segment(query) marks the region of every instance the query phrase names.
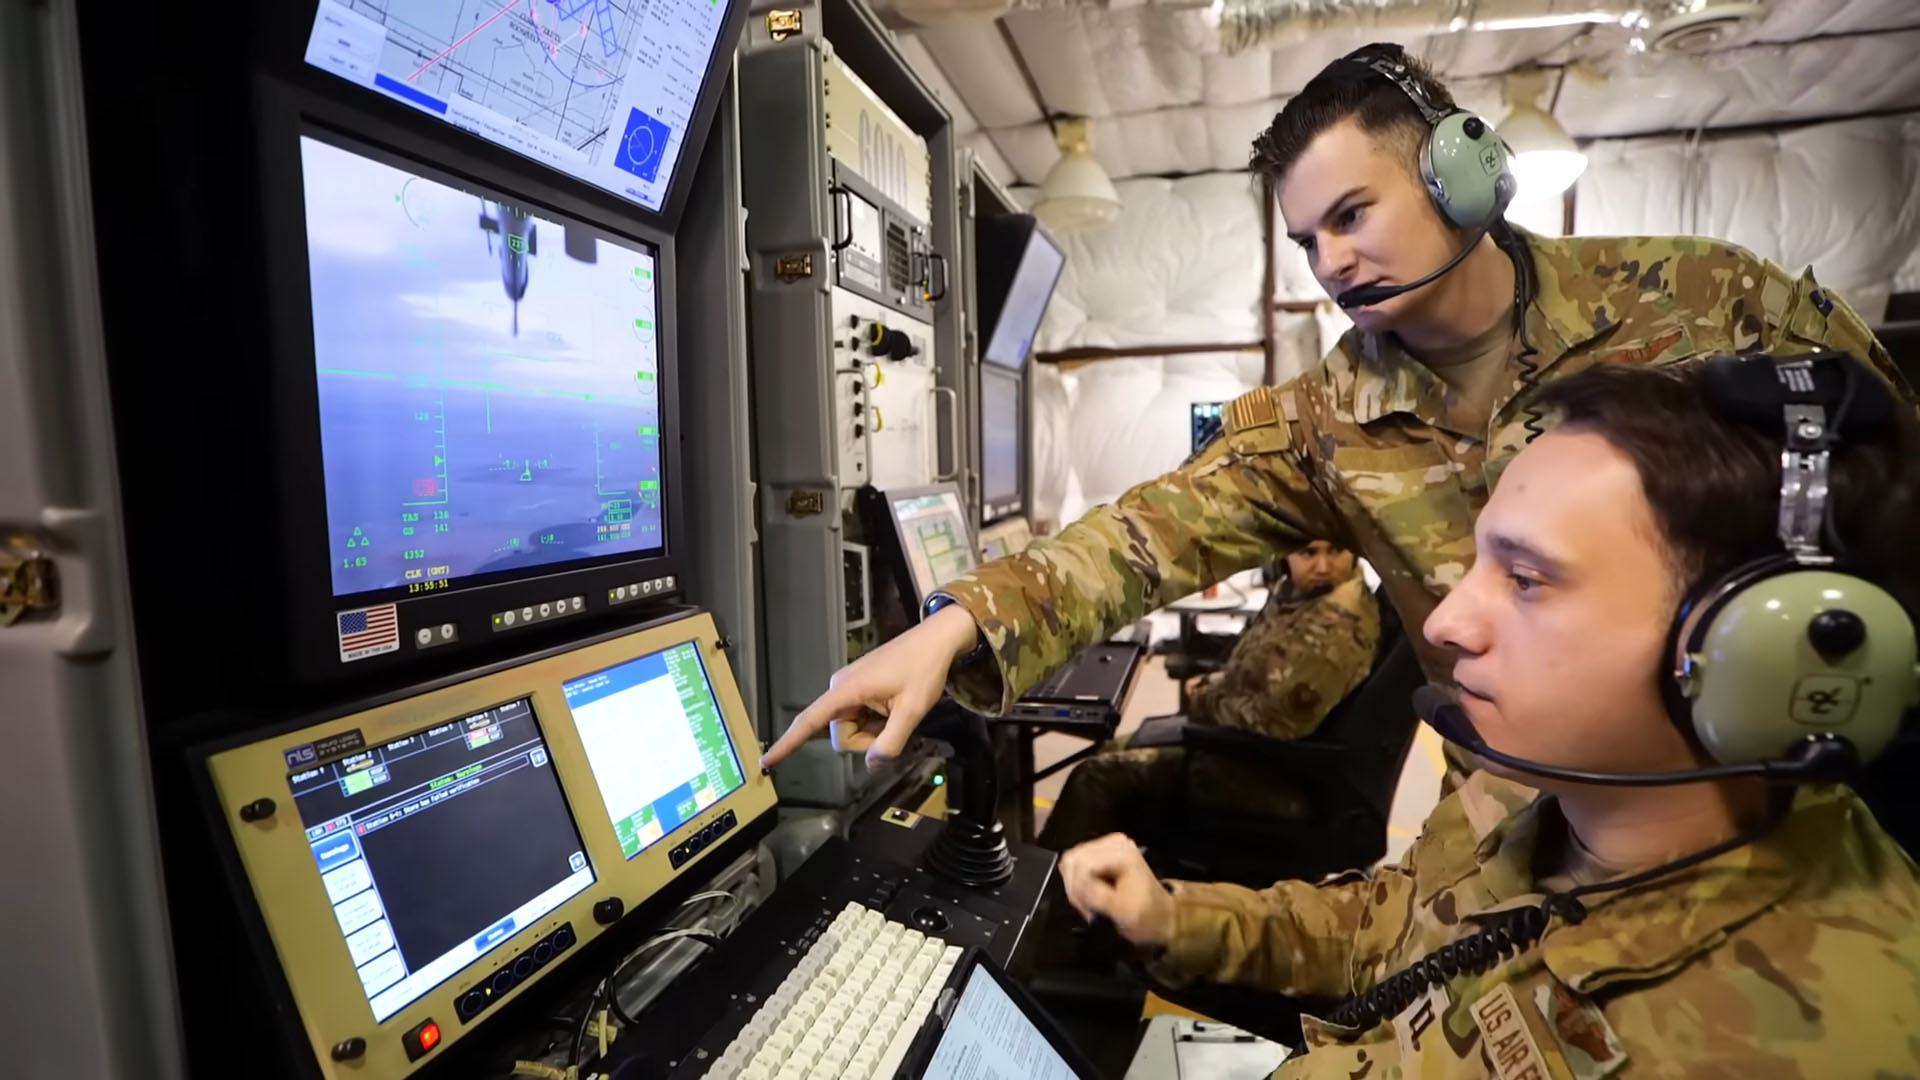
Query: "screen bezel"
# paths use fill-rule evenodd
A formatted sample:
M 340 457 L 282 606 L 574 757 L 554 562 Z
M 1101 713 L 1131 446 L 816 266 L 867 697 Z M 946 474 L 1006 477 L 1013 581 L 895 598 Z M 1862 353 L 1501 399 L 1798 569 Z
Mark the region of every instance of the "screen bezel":
M 981 486 L 981 522 L 987 525 L 1027 512 L 1029 481 L 1027 464 L 1028 452 L 1028 405 L 1024 373 L 997 365 L 983 364 L 979 367 L 980 390 Z M 1014 490 L 1011 494 L 990 492 L 987 482 L 987 432 L 992 419 L 986 409 L 987 385 L 991 379 L 1012 385 L 1015 408 L 1014 426 L 1015 433 Z
M 966 543 L 977 568 L 980 562 L 974 526 L 969 520 L 967 500 L 957 484 L 950 480 L 929 485 L 884 489 L 877 489 L 884 500 L 886 519 L 891 529 L 901 582 L 910 589 L 917 610 L 923 607 L 930 593 L 923 593 L 919 582 L 914 578 L 911 559 L 908 555 L 908 540 L 900 519 L 895 511 L 896 501 L 933 495 L 952 495 L 958 508 L 962 526 L 966 531 Z
M 1033 344 L 1066 268 L 1066 251 L 1031 214 L 1004 214 L 979 219 L 976 224 L 976 292 L 979 302 L 979 349 L 981 362 L 1012 370 L 1023 369 L 1030 358 Z M 990 356 L 991 347 L 1019 271 L 1034 244 L 1044 244 L 1060 257 L 1058 266 L 1047 286 L 1047 301 L 1043 303 L 1026 351 L 1013 362 Z
M 470 1023 L 461 1023 L 452 1004 L 562 922 L 571 922 L 579 943 L 556 967 L 584 954 L 612 962 L 605 948 L 631 946 L 632 933 L 772 827 L 777 799 L 770 773 L 750 768 L 740 789 L 702 809 L 663 840 L 679 842 L 733 812 L 737 824 L 674 868 L 671 843 L 655 844 L 625 860 L 559 686 L 567 680 L 691 640 L 696 641 L 734 750 L 759 743 L 712 615 L 682 608 L 648 623 L 605 633 L 587 641 L 480 668 L 197 746 L 186 754 L 212 827 L 220 838 L 219 854 L 260 961 L 284 1000 L 279 1011 L 305 1038 L 317 1076 L 394 1080 L 415 1070 L 401 1049 L 400 1035 L 430 1017 L 440 1022 L 444 1041 L 425 1063 L 448 1056 L 454 1045 L 515 1005 L 525 989 L 543 984 L 552 968 L 514 987 Z M 332 907 L 309 851 L 286 785 L 288 750 L 351 731 L 362 732 L 366 745 L 379 745 L 437 721 L 529 696 L 563 792 L 595 873 L 596 883 L 377 1024 L 344 940 L 330 921 Z M 607 926 L 595 918 L 594 904 L 609 897 L 619 897 L 627 917 Z M 277 800 L 273 817 L 249 823 L 239 809 L 264 796 Z M 350 1036 L 367 1040 L 363 1055 L 340 1063 L 329 1049 Z
M 674 238 L 632 216 L 620 219 L 525 174 L 510 173 L 452 145 L 401 129 L 350 106 L 262 77 L 258 99 L 272 339 L 273 416 L 280 467 L 281 540 L 286 549 L 287 638 L 295 671 L 310 679 L 377 669 L 500 639 L 489 623 L 492 613 L 578 595 L 586 599 L 585 615 L 605 613 L 612 591 L 637 580 L 684 576 L 684 515 L 681 511 L 680 413 L 677 340 L 678 304 Z M 621 246 L 644 245 L 656 252 L 657 352 L 660 419 L 662 550 L 655 554 L 614 554 L 565 565 L 550 564 L 434 592 L 389 598 L 340 601 L 333 596 L 327 525 L 301 141 L 304 135 L 455 187 L 483 189 L 542 213 L 571 220 Z M 392 602 L 398 607 L 400 648 L 350 663 L 339 660 L 336 612 Z M 455 625 L 458 645 L 419 649 L 410 638 L 415 628 Z
M 681 647 L 692 646 L 717 710 L 721 712 L 722 732 L 726 734 L 724 706 L 709 663 L 699 649 L 700 641 L 693 636 L 684 640 L 663 646 L 650 652 L 640 653 L 611 665 L 564 678 L 559 685 L 560 696 L 565 699 L 568 686 L 581 680 L 616 670 L 625 665 Z M 725 801 L 743 788 L 748 782 L 748 759 L 742 757 L 738 745 L 729 735 L 729 751 L 742 778 L 740 785 L 717 796 L 715 803 Z M 655 849 L 682 826 L 676 825 L 673 830 L 664 831 L 660 837 L 639 847 L 632 855 L 625 855 L 624 847 L 619 849 L 629 862 Z M 608 824 L 615 831 L 617 847 L 618 826 L 601 800 L 600 809 Z M 589 771 L 593 770 L 593 754 L 588 750 L 585 755 Z M 594 773 L 595 791 L 599 791 L 599 775 Z M 704 813 L 705 807 L 695 810 L 695 818 Z M 568 702 L 569 719 L 573 715 L 573 706 Z M 578 736 L 577 722 L 572 725 Z
M 652 226 L 670 231 L 677 226 L 691 192 L 700 157 L 723 96 L 723 89 L 746 23 L 750 0 L 717 0 L 727 7 L 682 144 L 682 154 L 657 211 L 403 104 L 378 91 L 307 63 L 305 57 L 318 6 L 317 2 L 262 7 L 266 41 L 260 55 L 283 58 L 267 67 L 289 82 L 314 93 L 363 108 L 384 122 L 410 127 L 424 135 L 443 134 L 443 140 L 499 168 L 542 176 L 544 182 L 558 181 L 557 187 L 571 188 L 600 205 L 600 211 L 638 219 Z

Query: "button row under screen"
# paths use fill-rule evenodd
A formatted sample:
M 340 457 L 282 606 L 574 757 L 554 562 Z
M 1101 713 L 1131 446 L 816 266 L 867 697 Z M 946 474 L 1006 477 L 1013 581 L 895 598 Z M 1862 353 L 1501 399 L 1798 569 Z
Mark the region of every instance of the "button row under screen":
M 737 820 L 734 811 L 729 810 L 669 852 L 670 865 L 676 869 L 736 826 Z

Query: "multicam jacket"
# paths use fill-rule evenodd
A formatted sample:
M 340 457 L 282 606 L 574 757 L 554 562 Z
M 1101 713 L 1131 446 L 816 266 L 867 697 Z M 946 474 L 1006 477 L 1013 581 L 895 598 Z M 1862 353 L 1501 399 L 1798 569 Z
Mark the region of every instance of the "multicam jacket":
M 1697 237 L 1538 237 L 1525 234 L 1539 286 L 1525 313 L 1525 336 L 1535 354 L 1508 358 L 1510 379 L 1485 430 L 1472 427 L 1452 389 L 1386 337 L 1349 332 L 1317 368 L 1281 386 L 1253 391 L 1224 409 L 1223 436 L 1186 466 L 1136 487 L 1018 555 L 989 563 L 942 589 L 976 618 L 994 661 L 959 665 L 949 688 L 960 702 L 986 715 L 1004 715 L 1016 697 L 1074 654 L 1155 608 L 1324 537 L 1359 551 L 1379 573 L 1431 680 L 1449 681 L 1452 659 L 1418 632 L 1426 617 L 1472 563 L 1474 521 L 1499 474 L 1540 422 L 1528 409 L 1536 386 L 1603 362 L 1664 365 L 1716 352 L 1768 350 L 1782 356 L 1833 347 L 1867 359 L 1910 401 L 1914 394 L 1857 313 L 1807 273 L 1799 278 L 1735 245 Z
M 1801 789 L 1782 823 L 1763 840 L 1637 887 L 1585 896 L 1586 917 L 1574 925 L 1556 915 L 1538 942 L 1481 972 L 1461 971 L 1393 1016 L 1356 1030 L 1303 1016 L 1307 1052 L 1281 1066 L 1275 1078 L 1593 1080 L 1602 1077 L 1772 1078 L 1915 1077 L 1920 1070 L 1920 873 L 1849 788 L 1833 785 Z M 1150 962 L 1153 975 L 1175 986 L 1201 979 L 1328 999 L 1364 990 L 1474 930 L 1484 914 L 1541 903 L 1533 869 L 1536 846 L 1566 829 L 1551 799 L 1479 771 L 1433 812 L 1418 839 L 1398 865 L 1328 883 L 1282 882 L 1259 892 L 1227 884 L 1170 883 L 1177 903 L 1174 935 Z
M 1380 636 L 1379 608 L 1358 567 L 1348 579 L 1323 592 L 1305 596 L 1281 585 L 1240 636 L 1222 670 L 1208 677 L 1190 697 L 1186 715 L 1193 721 L 1257 732 L 1274 738 L 1293 739 L 1312 734 L 1331 709 L 1367 678 Z

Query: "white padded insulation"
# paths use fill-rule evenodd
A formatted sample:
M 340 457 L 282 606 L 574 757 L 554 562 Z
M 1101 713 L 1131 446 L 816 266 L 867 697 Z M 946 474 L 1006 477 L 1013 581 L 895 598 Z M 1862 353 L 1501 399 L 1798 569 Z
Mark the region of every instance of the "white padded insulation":
M 947 109 L 954 122 L 954 131 L 961 144 L 975 152 L 986 172 L 1003 185 L 1012 183 L 1013 175 L 1011 168 L 988 133 L 984 131 L 967 103 L 929 53 L 923 41 L 917 37 L 907 36 L 898 39 L 898 44 L 909 65 Z
M 1727 239 L 1772 259 L 1796 274 L 1810 264 L 1821 283 L 1837 290 L 1869 321 L 1878 321 L 1900 276 L 1914 276 L 1920 231 L 1920 117 L 1890 117 L 1812 126 L 1779 132 L 1706 139 L 1696 148 L 1684 137 L 1597 142 L 1588 148 L 1590 166 L 1576 188 L 1576 232 L 1585 234 L 1687 232 Z
M 1530 63 L 1581 63 L 1559 88 L 1554 114 L 1576 138 L 1622 137 L 1645 132 L 1780 123 L 1920 106 L 1920 3 L 1915 0 L 1773 0 L 1767 18 L 1745 43 L 1702 58 L 1630 53 L 1625 30 L 1603 27 L 1587 32 L 1566 28 L 1428 35 L 1339 29 L 1230 56 L 1220 51 L 1200 12 L 1152 6 L 1018 9 L 995 22 L 959 22 L 909 31 L 967 104 L 1020 183 L 1038 184 L 1058 154 L 1044 115 L 1089 116 L 1094 154 L 1114 177 L 1244 169 L 1249 141 L 1283 103 L 1329 60 L 1372 39 L 1397 40 L 1439 69 L 1462 104 L 1496 122 L 1507 110 L 1500 73 Z M 1026 63 L 1045 109 L 1030 90 L 1007 39 Z
M 1118 183 L 1124 211 L 1106 230 L 1061 235 L 1068 259 L 1034 345 L 1039 352 L 1084 345 L 1127 347 L 1156 344 L 1255 344 L 1261 339 L 1260 298 L 1264 244 L 1257 189 L 1247 173 L 1219 173 L 1173 180 L 1137 179 Z M 1261 350 L 1136 359 L 1101 360 L 1064 372 L 1048 364 L 1036 365 L 1034 418 L 1035 518 L 1043 523 L 1069 521 L 1088 505 L 1113 498 L 1139 479 L 1178 465 L 1190 451 L 1189 403 L 1228 400 L 1260 384 L 1265 364 Z M 1032 188 L 1011 192 L 1025 206 L 1036 197 Z

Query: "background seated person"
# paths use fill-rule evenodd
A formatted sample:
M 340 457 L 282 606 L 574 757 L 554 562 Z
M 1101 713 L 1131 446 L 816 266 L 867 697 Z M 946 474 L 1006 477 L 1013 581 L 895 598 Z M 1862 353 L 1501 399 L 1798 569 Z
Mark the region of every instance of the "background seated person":
M 1123 937 L 1148 950 L 1153 975 L 1172 986 L 1202 979 L 1322 999 L 1365 991 L 1508 912 L 1550 912 L 1540 939 L 1484 953 L 1481 964 L 1436 963 L 1407 1002 L 1343 1024 L 1307 1017 L 1302 1024 L 1308 1050 L 1275 1073 L 1280 1077 L 1914 1076 L 1920 1016 L 1920 874 L 1845 783 L 1768 786 L 1757 778 L 1635 787 L 1561 783 L 1489 762 L 1436 808 L 1404 860 L 1365 879 L 1278 883 L 1265 890 L 1156 880 L 1130 841 L 1112 835 L 1066 853 L 1061 864 L 1069 897 L 1082 915 L 1107 914 Z M 1543 395 L 1565 418 L 1515 457 L 1476 523 L 1476 562 L 1425 623 L 1425 636 L 1454 654 L 1464 713 L 1488 748 L 1538 763 L 1617 774 L 1693 769 L 1709 760 L 1689 719 L 1683 731 L 1661 696 L 1670 625 L 1688 589 L 1783 548 L 1776 536 L 1784 423 L 1763 430 L 1726 420 L 1705 398 L 1697 373 L 1604 366 L 1554 382 Z M 1865 442 L 1842 435 L 1832 454 L 1827 552 L 1845 548 L 1848 569 L 1895 594 L 1911 619 L 1916 609 L 1912 554 L 1920 529 L 1920 449 L 1902 409 L 1899 438 Z M 1873 631 L 1904 665 L 1913 645 L 1884 621 Z M 1891 679 L 1873 715 L 1886 717 L 1911 688 Z M 1608 891 L 1581 888 L 1646 871 L 1651 879 Z M 1687 868 L 1665 865 L 1724 843 L 1725 849 Z M 1580 888 L 1579 911 L 1542 895 Z
M 1284 557 L 1284 574 L 1264 607 L 1237 640 L 1223 670 L 1190 679 L 1186 720 L 1254 731 L 1278 739 L 1297 739 L 1313 733 L 1332 708 L 1364 681 L 1372 665 L 1380 633 L 1380 612 L 1353 552 L 1322 539 Z M 1041 845 L 1058 851 L 1111 831 L 1130 831 L 1177 795 L 1183 750 L 1174 740 L 1165 745 L 1129 747 L 1125 736 L 1072 769 L 1039 837 Z M 1238 766 L 1207 756 L 1194 763 L 1209 774 L 1195 777 L 1195 786 L 1241 806 L 1278 816 L 1301 813 L 1298 799 L 1253 765 Z

